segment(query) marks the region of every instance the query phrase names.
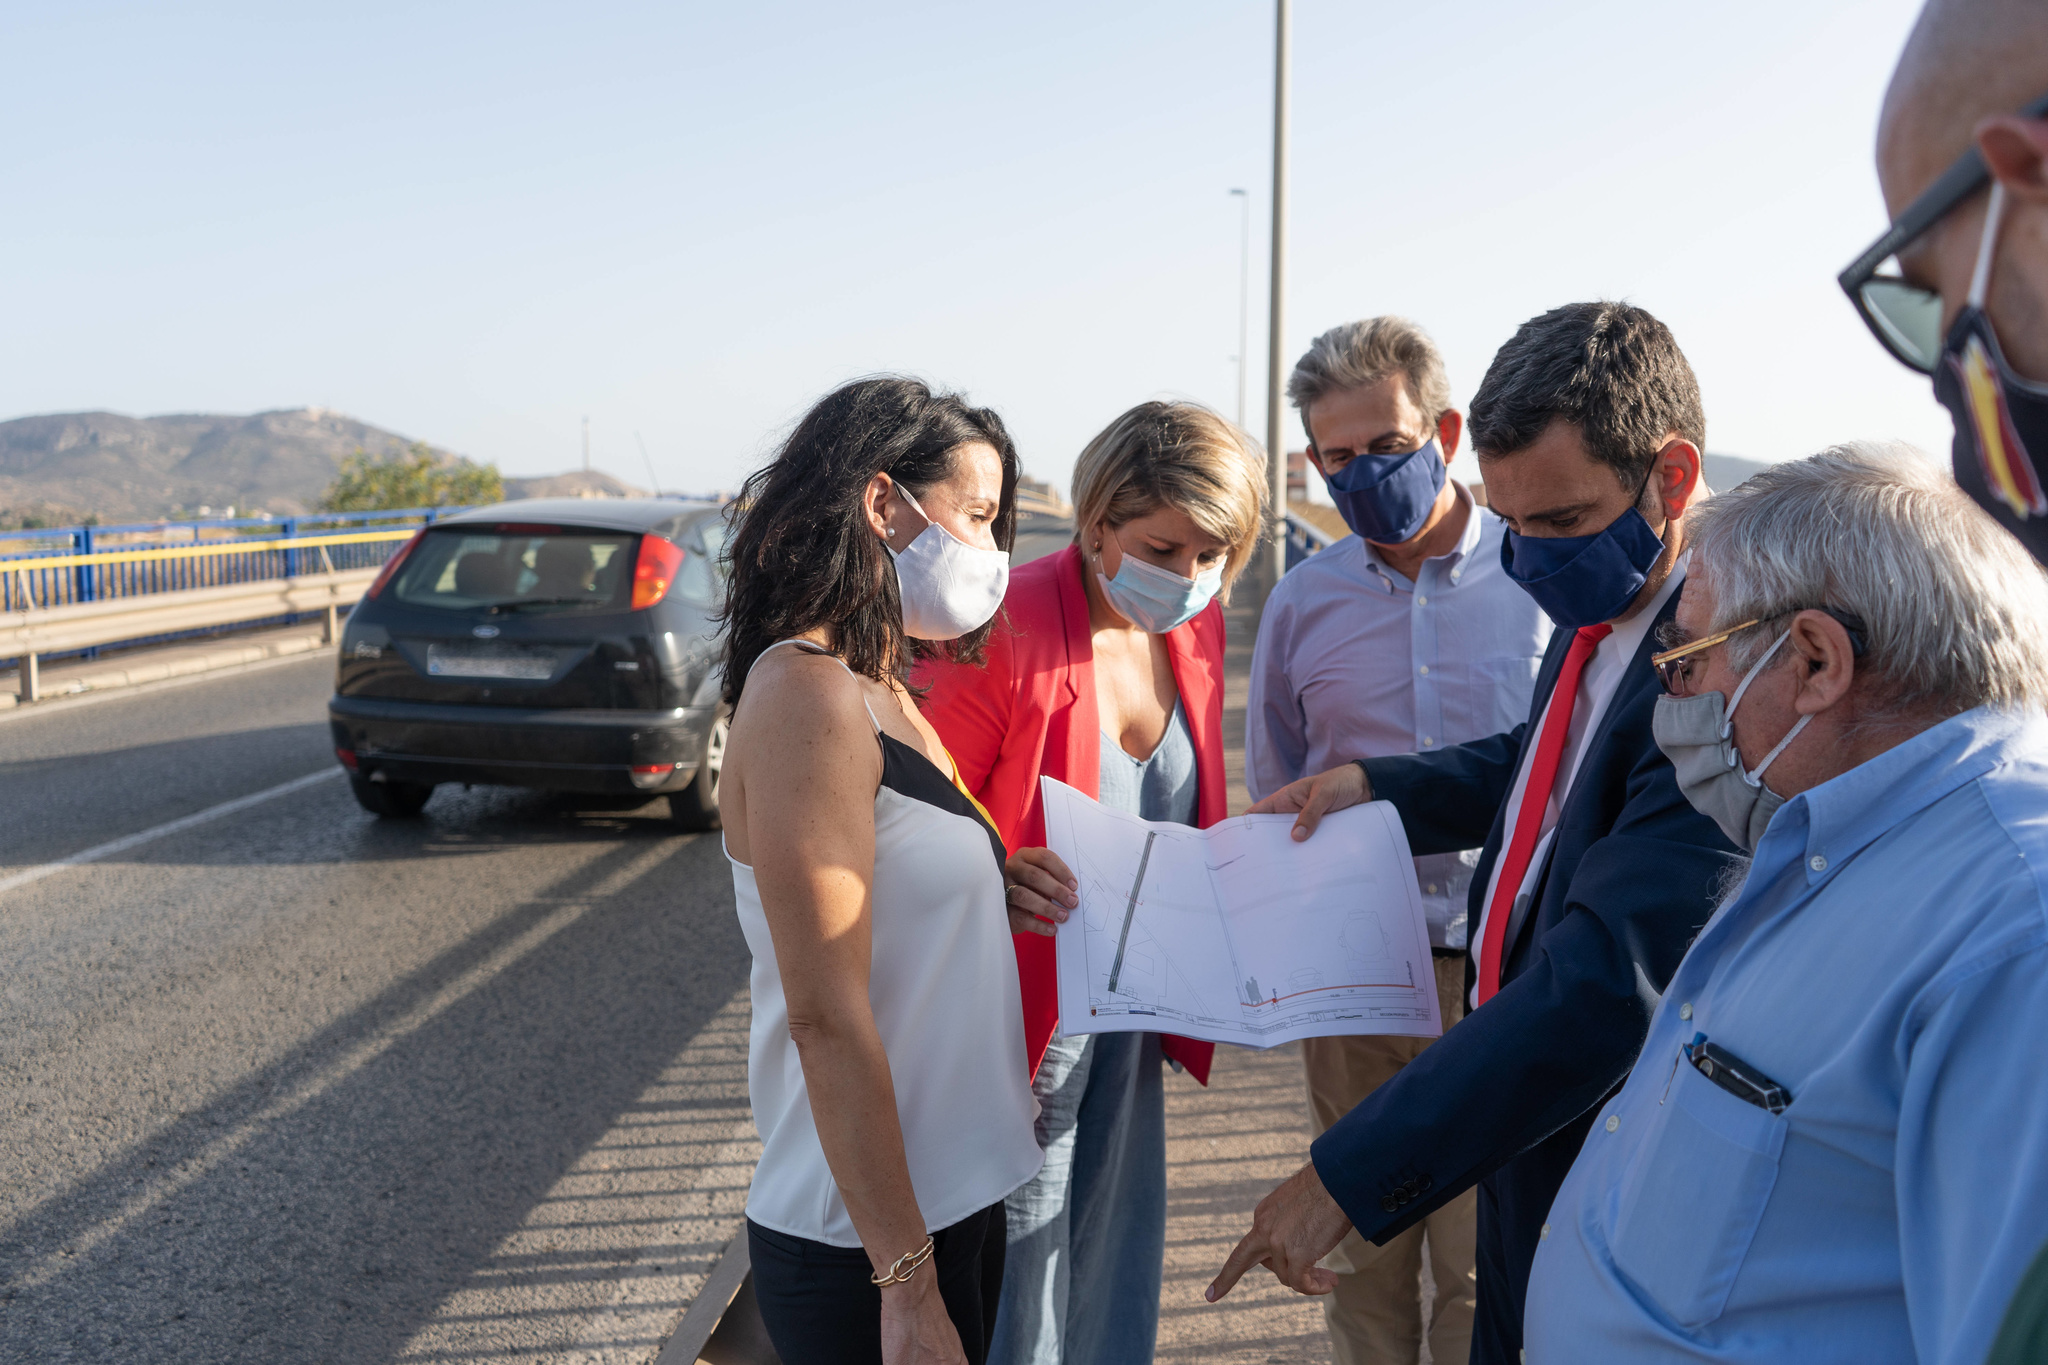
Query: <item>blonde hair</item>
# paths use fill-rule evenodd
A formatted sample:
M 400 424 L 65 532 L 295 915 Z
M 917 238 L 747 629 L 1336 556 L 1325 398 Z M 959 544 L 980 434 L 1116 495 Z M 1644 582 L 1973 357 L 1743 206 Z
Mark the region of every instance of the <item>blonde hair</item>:
M 1267 529 L 1266 458 L 1255 441 L 1212 410 L 1194 403 L 1151 401 L 1136 406 L 1114 420 L 1086 446 L 1076 462 L 1072 487 L 1077 542 L 1097 521 L 1113 529 L 1165 506 L 1184 513 L 1204 532 L 1228 546 L 1224 574 L 1224 599 Z

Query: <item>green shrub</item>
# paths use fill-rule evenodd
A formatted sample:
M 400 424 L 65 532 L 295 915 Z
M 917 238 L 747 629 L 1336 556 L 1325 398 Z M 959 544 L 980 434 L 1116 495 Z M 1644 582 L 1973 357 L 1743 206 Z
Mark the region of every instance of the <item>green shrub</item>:
M 455 456 L 437 457 L 425 442 L 415 442 L 404 451 L 376 457 L 359 448 L 343 461 L 338 478 L 321 494 L 321 510 L 354 512 L 491 503 L 503 499 L 503 480 L 495 467 Z

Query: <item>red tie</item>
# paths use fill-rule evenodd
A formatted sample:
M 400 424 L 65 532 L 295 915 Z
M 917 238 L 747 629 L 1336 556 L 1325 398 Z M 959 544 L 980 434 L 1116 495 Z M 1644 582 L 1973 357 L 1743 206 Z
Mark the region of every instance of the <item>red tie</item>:
M 1494 896 L 1488 911 L 1478 967 L 1477 1002 L 1484 1005 L 1499 989 L 1507 924 L 1532 858 L 1569 729 L 1583 668 L 1599 644 L 1613 629 L 1607 623 L 1578 628 L 1559 673 L 1533 756 L 1512 838 L 1499 867 Z

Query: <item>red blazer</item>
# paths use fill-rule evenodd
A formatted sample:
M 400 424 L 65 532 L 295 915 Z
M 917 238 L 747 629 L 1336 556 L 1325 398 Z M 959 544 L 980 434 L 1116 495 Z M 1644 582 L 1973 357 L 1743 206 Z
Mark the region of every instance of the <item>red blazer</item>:
M 1051 776 L 1093 797 L 1099 796 L 1100 731 L 1092 667 L 1092 638 L 1078 546 L 1013 569 L 1004 603 L 1007 621 L 992 632 L 983 669 L 931 660 L 919 668 L 917 681 L 928 689 L 921 708 L 947 746 L 967 790 L 982 804 L 1011 852 L 1046 842 L 1039 775 Z M 1220 606 L 1212 602 L 1201 614 L 1165 636 L 1175 681 L 1196 749 L 1198 789 L 1197 824 L 1207 828 L 1228 814 L 1221 726 L 1225 632 Z M 1028 1060 L 1034 1076 L 1058 1021 L 1054 940 L 1039 934 L 1013 935 L 1019 964 Z M 1163 1050 L 1205 1085 L 1214 1048 L 1211 1043 L 1167 1036 Z

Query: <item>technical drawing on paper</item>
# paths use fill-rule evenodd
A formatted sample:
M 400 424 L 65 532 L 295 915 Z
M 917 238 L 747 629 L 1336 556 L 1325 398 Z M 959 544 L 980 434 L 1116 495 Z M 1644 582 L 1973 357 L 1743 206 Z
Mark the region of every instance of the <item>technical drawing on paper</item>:
M 1365 1033 L 1435 1036 L 1440 1030 L 1426 928 L 1406 840 L 1393 809 L 1380 802 L 1331 815 L 1309 842 L 1290 839 L 1291 817 L 1240 816 L 1203 831 L 1112 812 L 1058 782 L 1043 778 L 1049 843 L 1080 881 L 1080 908 L 1056 936 L 1062 1027 L 1065 1032 L 1156 1030 L 1262 1047 L 1301 1037 Z

